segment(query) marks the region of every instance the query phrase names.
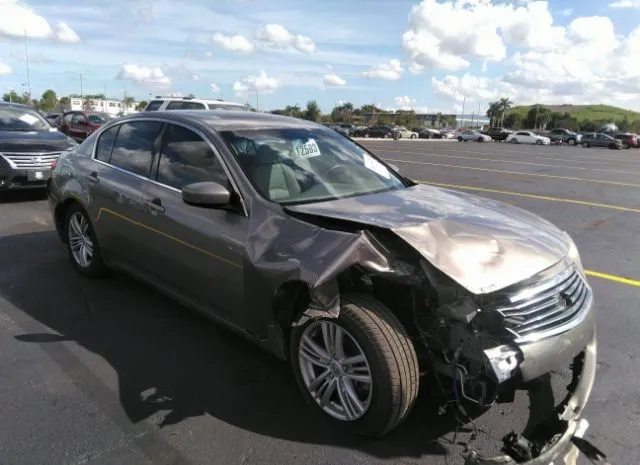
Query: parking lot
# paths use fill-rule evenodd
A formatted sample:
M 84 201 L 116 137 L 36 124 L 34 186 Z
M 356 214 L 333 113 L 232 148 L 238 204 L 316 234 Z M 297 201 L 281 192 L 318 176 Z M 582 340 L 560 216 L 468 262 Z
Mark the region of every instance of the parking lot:
M 53 230 L 46 201 L 40 192 L 23 192 L 0 196 L 0 368 L 0 405 L 6 422 L 0 432 L 0 463 L 15 464 L 284 464 L 357 464 L 362 463 L 459 464 L 461 447 L 451 444 L 452 425 L 434 420 L 428 400 L 422 397 L 409 420 L 388 437 L 378 442 L 353 438 L 331 428 L 319 414 L 304 404 L 286 364 L 138 283 L 119 275 L 100 281 L 86 281 L 75 274 Z M 578 244 L 598 302 L 599 372 L 585 417 L 592 423 L 586 436 L 606 453 L 613 464 L 639 463 L 640 411 L 640 316 L 640 248 L 640 150 L 614 150 L 430 140 L 363 140 L 359 142 L 415 180 L 501 200 L 537 213 L 569 232 Z M 497 408 L 493 415 L 482 420 L 480 442 L 502 435 L 530 413 L 526 398 L 512 407 Z

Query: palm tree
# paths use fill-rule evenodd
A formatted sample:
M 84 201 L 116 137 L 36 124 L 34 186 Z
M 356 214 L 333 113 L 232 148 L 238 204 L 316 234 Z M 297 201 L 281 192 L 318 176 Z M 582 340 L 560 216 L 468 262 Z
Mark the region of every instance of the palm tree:
M 486 113 L 486 114 L 490 119 L 490 127 L 494 127 L 500 114 L 500 102 L 490 102 L 489 107 Z
M 123 110 L 126 111 L 127 111 L 134 106 L 135 102 L 135 100 L 133 97 L 129 96 L 128 96 L 123 99 L 123 106 L 124 106 Z
M 499 104 L 500 116 L 501 126 L 503 125 L 504 117 L 507 112 L 512 108 L 513 104 L 513 102 L 508 98 L 501 98 L 498 103 Z

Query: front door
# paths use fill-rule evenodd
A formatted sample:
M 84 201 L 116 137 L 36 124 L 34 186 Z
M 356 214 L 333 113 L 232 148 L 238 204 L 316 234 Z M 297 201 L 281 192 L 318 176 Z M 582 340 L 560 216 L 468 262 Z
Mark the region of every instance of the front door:
M 182 199 L 181 188 L 185 185 L 198 182 L 215 181 L 228 186 L 228 180 L 220 160 L 211 147 L 202 137 L 190 129 L 179 125 L 167 124 L 161 141 L 155 169 L 155 180 L 144 183 L 143 194 L 146 210 L 145 224 L 149 225 L 146 246 L 153 250 L 154 259 L 145 261 L 150 273 L 155 273 L 167 286 L 177 290 L 195 303 L 217 314 L 223 314 L 226 319 L 237 322 L 243 303 L 243 255 L 249 220 L 240 209 L 212 209 L 187 205 Z

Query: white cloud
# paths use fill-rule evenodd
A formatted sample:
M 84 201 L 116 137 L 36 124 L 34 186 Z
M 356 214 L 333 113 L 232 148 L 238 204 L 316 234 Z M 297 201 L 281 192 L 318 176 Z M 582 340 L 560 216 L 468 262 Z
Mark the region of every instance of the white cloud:
M 342 86 L 346 84 L 346 80 L 335 74 L 325 74 L 324 77 L 323 84 L 326 86 Z
M 573 13 L 573 9 L 569 8 L 565 8 L 567 9 L 562 10 L 560 14 L 565 17 L 568 17 L 572 15 Z
M 143 84 L 153 88 L 167 88 L 171 86 L 171 79 L 163 73 L 162 69 L 158 67 L 150 67 L 140 66 L 133 64 L 125 64 L 116 76 L 116 79 L 124 79 L 133 81 L 139 84 Z
M 371 68 L 367 71 L 363 72 L 362 75 L 367 78 L 377 78 L 387 80 L 399 80 L 401 77 L 403 69 L 399 60 L 393 59 L 387 64 L 380 64 Z
M 406 110 L 408 110 L 415 106 L 416 100 L 411 98 L 407 96 L 399 96 L 394 98 L 394 104 L 397 109 Z
M 259 76 L 252 76 L 252 75 L 235 82 L 233 86 L 233 90 L 236 96 L 242 96 L 251 92 L 272 93 L 282 86 L 277 79 L 268 76 L 265 71 L 261 71 Z
M 212 41 L 217 44 L 228 50 L 238 53 L 252 53 L 255 48 L 253 44 L 245 37 L 241 35 L 236 35 L 230 36 L 224 35 L 220 33 L 215 33 L 212 38 Z
M 55 27 L 51 27 L 47 20 L 43 17 L 35 13 L 34 10 L 16 0 L 0 0 L 0 36 L 19 38 L 26 36 L 30 38 L 47 39 L 54 41 L 66 43 L 75 43 L 80 41 L 79 36 L 65 23 L 57 23 Z
M 0 75 L 7 75 L 12 73 L 12 69 L 8 65 L 1 63 L 0 64 Z
M 286 49 L 290 47 L 307 54 L 312 53 L 315 49 L 315 43 L 309 37 L 301 35 L 293 35 L 285 28 L 279 24 L 267 24 L 258 30 L 255 35 L 256 39 L 268 47 L 279 49 Z
M 217 93 L 221 91 L 220 90 L 219 86 L 214 83 L 210 83 L 211 89 L 211 90 L 213 93 Z
M 503 61 L 507 55 L 507 43 L 524 46 L 528 48 L 547 50 L 562 40 L 563 27 L 553 26 L 553 19 L 546 1 L 533 1 L 520 6 L 504 3 L 493 3 L 489 0 L 447 1 L 441 3 L 437 0 L 423 0 L 420 4 L 413 7 L 409 16 L 410 29 L 403 34 L 403 46 L 411 62 L 426 67 L 455 71 L 469 67 L 471 63 L 467 58 L 478 58 L 491 61 Z
M 640 0 L 618 0 L 609 4 L 609 7 L 614 8 L 636 8 L 640 9 Z

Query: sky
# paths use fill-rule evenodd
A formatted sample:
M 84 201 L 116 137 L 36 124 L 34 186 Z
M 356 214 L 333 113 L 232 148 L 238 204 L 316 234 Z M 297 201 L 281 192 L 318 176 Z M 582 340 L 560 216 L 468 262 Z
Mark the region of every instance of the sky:
M 486 111 L 487 103 L 506 96 L 516 104 L 606 103 L 640 111 L 640 0 L 314 0 L 89 0 L 0 0 L 0 92 L 27 90 L 26 34 L 32 95 L 38 96 L 51 87 L 59 96 L 80 93 L 105 93 L 114 99 L 128 95 L 144 101 L 155 95 L 194 95 L 201 98 L 221 98 L 259 106 L 264 111 L 316 100 L 324 112 L 347 100 L 357 106 L 372 103 L 386 109 L 413 109 L 420 112 L 457 112 Z

